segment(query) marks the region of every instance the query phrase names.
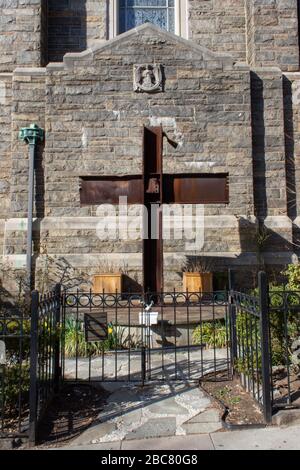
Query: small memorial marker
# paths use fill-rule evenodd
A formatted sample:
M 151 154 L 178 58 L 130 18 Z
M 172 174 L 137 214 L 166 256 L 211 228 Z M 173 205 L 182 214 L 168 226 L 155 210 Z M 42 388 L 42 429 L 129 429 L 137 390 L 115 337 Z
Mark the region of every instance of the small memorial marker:
M 105 340 L 107 337 L 107 312 L 91 312 L 89 313 L 85 313 L 84 317 L 85 335 L 85 340 L 88 342 L 95 342 Z

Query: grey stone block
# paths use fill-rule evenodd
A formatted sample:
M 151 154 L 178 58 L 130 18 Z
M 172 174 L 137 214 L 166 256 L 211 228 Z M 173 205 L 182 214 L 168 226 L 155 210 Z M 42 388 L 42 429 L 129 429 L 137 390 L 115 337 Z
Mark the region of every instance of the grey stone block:
M 167 417 L 167 418 L 149 419 L 147 422 L 130 433 L 126 435 L 126 440 L 139 439 L 143 439 L 145 438 L 169 436 L 175 435 L 176 431 L 176 418 Z

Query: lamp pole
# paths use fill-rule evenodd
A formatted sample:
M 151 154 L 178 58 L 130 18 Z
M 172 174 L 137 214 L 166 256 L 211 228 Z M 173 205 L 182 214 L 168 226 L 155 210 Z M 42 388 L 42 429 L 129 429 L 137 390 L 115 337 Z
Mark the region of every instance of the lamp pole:
M 29 128 L 21 128 L 19 132 L 19 139 L 29 145 L 29 167 L 28 190 L 28 203 L 27 226 L 27 238 L 26 261 L 26 269 L 28 278 L 29 288 L 31 288 L 31 277 L 32 255 L 32 236 L 33 214 L 34 190 L 34 177 L 35 157 L 35 153 L 37 145 L 39 141 L 43 141 L 44 137 L 44 130 L 40 128 L 35 124 L 31 124 Z

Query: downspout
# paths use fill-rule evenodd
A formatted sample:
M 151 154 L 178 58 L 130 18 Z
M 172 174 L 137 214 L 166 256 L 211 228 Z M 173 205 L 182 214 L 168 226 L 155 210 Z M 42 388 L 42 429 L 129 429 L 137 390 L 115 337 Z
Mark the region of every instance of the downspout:
M 35 124 L 31 124 L 29 128 L 21 128 L 19 132 L 19 139 L 23 141 L 29 145 L 29 166 L 28 189 L 28 202 L 27 225 L 27 238 L 26 261 L 26 268 L 28 283 L 28 287 L 31 291 L 32 283 L 32 249 L 33 215 L 34 193 L 34 179 L 35 159 L 35 155 L 38 142 L 44 140 L 44 130 L 40 128 Z

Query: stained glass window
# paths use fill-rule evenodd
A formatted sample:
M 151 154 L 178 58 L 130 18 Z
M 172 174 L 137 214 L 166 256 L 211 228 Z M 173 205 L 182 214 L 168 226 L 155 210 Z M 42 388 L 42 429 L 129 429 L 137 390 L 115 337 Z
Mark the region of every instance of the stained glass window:
M 171 32 L 175 32 L 175 5 L 174 7 L 175 0 L 119 0 L 119 32 L 121 33 L 148 22 L 158 26 L 161 28 Z

